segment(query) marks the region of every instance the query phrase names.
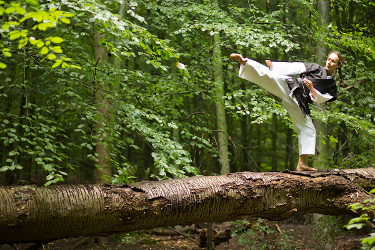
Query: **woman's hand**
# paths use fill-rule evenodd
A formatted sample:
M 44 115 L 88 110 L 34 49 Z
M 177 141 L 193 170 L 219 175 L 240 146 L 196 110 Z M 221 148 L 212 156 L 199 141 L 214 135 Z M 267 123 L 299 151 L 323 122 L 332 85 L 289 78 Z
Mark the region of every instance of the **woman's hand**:
M 314 99 L 315 99 L 317 93 L 316 92 L 313 86 L 313 83 L 309 80 L 305 78 L 303 78 L 303 81 L 306 86 L 310 91 L 311 94 Z
M 305 78 L 303 78 L 303 81 L 308 89 L 311 91 L 314 89 L 313 84 L 311 81 Z

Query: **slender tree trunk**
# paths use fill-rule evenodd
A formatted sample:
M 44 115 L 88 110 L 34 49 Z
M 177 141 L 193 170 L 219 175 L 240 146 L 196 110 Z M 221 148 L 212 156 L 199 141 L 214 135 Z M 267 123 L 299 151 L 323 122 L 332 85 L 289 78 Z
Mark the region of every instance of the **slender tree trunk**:
M 216 108 L 217 124 L 218 132 L 219 154 L 221 166 L 220 174 L 225 174 L 230 173 L 230 168 L 228 151 L 227 128 L 227 123 L 224 102 L 223 103 L 224 89 L 224 84 L 222 72 L 221 47 L 220 49 L 220 34 L 215 32 L 214 37 L 213 62 L 214 66 L 214 76 L 216 101 Z
M 293 147 L 293 130 L 288 127 L 287 126 L 286 141 L 287 144 L 286 149 L 286 156 L 285 169 L 294 170 L 295 170 L 295 166 L 294 157 L 295 153 Z
M 260 124 L 257 124 L 256 135 L 255 134 L 257 142 L 256 149 L 256 163 L 259 171 L 260 170 L 261 172 L 262 158 L 263 154 L 262 153 L 262 136 L 261 132 L 262 128 Z
M 28 109 L 23 108 L 27 103 L 27 96 L 26 98 L 27 93 L 27 89 L 26 85 L 22 87 L 23 91 L 21 98 L 20 111 L 20 113 L 19 118 L 20 116 L 19 122 L 22 126 L 19 126 L 19 134 L 22 138 L 24 134 L 24 130 L 22 125 L 24 125 L 24 121 L 27 119 L 23 118 L 28 116 L 27 113 Z M 22 157 L 18 157 L 19 159 L 19 163 L 23 168 L 21 172 L 21 179 L 30 182 L 31 170 L 31 163 L 32 162 L 28 161 L 29 157 L 26 153 Z M 27 76 L 27 64 L 25 60 L 23 70 L 23 82 L 26 82 Z M 21 148 L 26 148 L 26 143 L 21 141 L 22 142 L 18 142 L 21 144 Z
M 317 135 L 316 148 L 318 152 L 317 157 L 316 168 L 323 169 L 326 164 L 328 155 L 327 154 L 327 150 L 329 147 L 329 141 L 323 138 L 322 135 L 327 135 L 328 128 L 328 124 L 325 123 L 319 120 L 314 120 Z M 318 11 L 322 18 L 320 25 L 323 31 L 323 33 L 327 26 L 329 22 L 329 1 L 320 0 L 318 3 Z M 319 43 L 317 51 L 317 63 L 321 64 L 325 61 L 327 54 L 327 49 L 323 43 Z
M 211 120 L 212 114 L 211 101 L 208 97 L 206 100 L 206 112 L 209 118 L 207 121 L 206 128 L 207 126 L 208 131 L 212 131 L 212 118 Z M 213 158 L 210 152 L 210 151 L 207 150 L 206 153 L 206 157 L 207 161 L 206 162 L 207 168 L 206 173 L 205 175 L 209 176 L 213 174 Z M 206 134 L 208 142 L 210 142 L 212 146 L 212 144 L 211 139 L 212 134 L 208 133 Z M 210 87 L 211 86 L 206 87 L 209 89 Z
M 249 165 L 248 160 L 248 152 L 247 148 L 249 144 L 249 139 L 248 141 L 249 135 L 248 137 L 247 118 L 248 117 L 247 115 L 243 115 L 241 118 L 241 134 L 242 140 L 241 138 L 242 150 L 242 155 L 243 161 L 245 165 Z
M 272 119 L 273 117 L 272 126 L 272 155 L 271 162 L 272 170 L 276 171 L 277 169 L 277 134 L 276 130 L 277 126 L 277 115 L 274 113 L 273 112 Z
M 101 167 L 101 171 L 97 171 L 96 180 L 97 183 L 107 183 L 110 182 L 102 177 L 109 178 L 112 176 L 112 170 L 111 165 L 109 162 L 110 154 L 109 150 L 103 144 L 106 138 L 103 135 L 104 128 L 101 123 L 109 120 L 108 114 L 108 110 L 109 104 L 105 98 L 99 93 L 101 89 L 106 88 L 104 82 L 99 82 L 97 85 L 97 91 L 95 94 L 95 98 L 97 102 L 98 109 L 97 109 L 100 117 L 97 126 L 96 133 L 99 138 L 96 142 L 96 151 L 99 155 L 97 165 Z M 105 47 L 104 47 L 99 44 L 101 38 L 99 33 L 95 32 L 94 39 L 94 51 L 95 59 L 100 62 L 104 63 L 108 62 L 108 53 Z
M 314 212 L 335 215 L 356 215 L 365 211 L 353 211 L 346 208 L 350 204 L 374 197 L 367 192 L 375 187 L 375 168 L 364 168 L 362 169 L 330 170 L 315 172 L 290 172 L 292 171 L 261 173 L 244 172 L 218 176 L 207 176 L 173 179 L 155 182 L 147 181 L 125 185 L 98 184 L 94 185 L 57 185 L 45 187 L 33 185 L 22 185 L 0 187 L 0 244 L 22 242 L 48 241 L 68 237 L 102 235 L 176 225 L 186 225 L 195 223 L 231 221 L 251 217 L 259 217 L 275 221 L 298 215 Z M 369 214 L 373 219 L 375 214 Z
M 319 120 L 314 120 L 314 124 L 316 128 L 317 138 L 316 145 L 317 153 L 317 160 L 315 166 L 318 169 L 324 169 L 327 164 L 328 158 L 329 140 L 328 140 L 322 136 L 326 136 L 329 129 L 328 124 L 325 123 Z M 325 32 L 326 28 L 329 23 L 329 1 L 323 0 L 318 0 L 318 12 L 322 18 L 320 25 L 323 32 Z M 327 49 L 323 42 L 318 44 L 317 53 L 317 61 L 320 65 L 325 61 L 327 54 Z M 321 218 L 325 215 L 314 213 L 313 216 L 314 223 L 318 230 L 324 230 L 322 223 L 320 223 Z M 324 246 L 327 250 L 332 248 L 331 244 L 328 243 Z M 331 227 L 335 225 L 324 225 Z M 323 107 L 319 106 L 318 109 Z

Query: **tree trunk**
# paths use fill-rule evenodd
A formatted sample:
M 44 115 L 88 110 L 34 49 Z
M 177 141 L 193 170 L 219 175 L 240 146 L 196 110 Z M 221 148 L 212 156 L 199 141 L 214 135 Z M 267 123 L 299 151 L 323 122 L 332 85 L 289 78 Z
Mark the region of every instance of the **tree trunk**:
M 219 154 L 221 167 L 220 174 L 225 174 L 230 173 L 229 157 L 228 153 L 227 124 L 226 118 L 225 107 L 223 100 L 224 92 L 224 85 L 222 73 L 221 49 L 220 46 L 220 33 L 216 33 L 214 36 L 214 44 L 213 55 L 214 71 L 215 91 L 216 99 L 217 97 L 216 104 L 216 108 L 217 124 L 218 132 Z
M 314 120 L 314 124 L 316 128 L 317 137 L 316 144 L 316 148 L 318 152 L 317 155 L 317 161 L 315 167 L 318 169 L 323 169 L 327 164 L 328 159 L 329 155 L 327 154 L 329 147 L 329 141 L 322 137 L 322 135 L 326 136 L 329 129 L 327 124 L 319 120 Z M 320 23 L 321 28 L 323 31 L 327 30 L 327 26 L 329 23 L 329 1 L 321 0 L 318 3 L 318 11 L 322 19 Z M 324 62 L 327 56 L 327 48 L 323 42 L 319 42 L 317 50 L 317 63 L 320 64 Z
M 320 120 L 314 120 L 314 124 L 316 128 L 317 138 L 316 144 L 317 154 L 317 161 L 314 167 L 318 169 L 323 169 L 328 166 L 329 158 L 329 140 L 323 137 L 327 135 L 329 130 L 329 125 Z M 321 28 L 324 33 L 327 31 L 327 27 L 329 23 L 329 1 L 323 0 L 318 0 L 318 11 L 322 19 L 319 24 Z M 317 56 L 317 63 L 323 65 L 327 56 L 327 48 L 323 42 L 318 43 Z M 320 218 L 324 215 L 318 214 L 313 214 L 313 219 L 315 226 L 320 231 L 324 231 L 324 228 L 320 222 L 319 224 Z M 328 243 L 323 247 L 326 249 L 331 249 L 332 245 Z M 325 225 L 328 227 L 334 226 L 329 221 L 329 225 Z M 319 105 L 318 110 L 323 109 Z
M 278 162 L 277 159 L 277 116 L 274 112 L 272 115 L 273 120 L 272 121 L 272 140 L 271 165 L 273 171 L 276 171 L 277 169 Z
M 97 130 L 96 132 L 99 139 L 96 140 L 96 153 L 99 154 L 97 165 L 99 165 L 101 169 L 96 171 L 96 183 L 107 183 L 110 182 L 102 177 L 109 179 L 112 175 L 112 168 L 109 162 L 110 154 L 109 150 L 105 147 L 104 143 L 106 139 L 103 135 L 103 128 L 102 123 L 109 119 L 108 113 L 109 105 L 108 101 L 100 94 L 101 90 L 106 88 L 104 82 L 99 82 L 97 87 L 99 92 L 95 92 L 95 98 L 98 105 L 98 111 L 100 118 L 97 124 Z M 95 59 L 99 61 L 104 63 L 108 62 L 108 53 L 105 47 L 104 47 L 99 44 L 101 39 L 99 32 L 95 32 L 94 37 L 94 51 Z
M 262 173 L 242 172 L 219 176 L 207 176 L 173 179 L 156 182 L 147 181 L 125 185 L 98 184 L 94 185 L 59 185 L 44 187 L 33 185 L 19 185 L 0 187 L 0 244 L 22 242 L 48 241 L 68 237 L 102 235 L 176 225 L 187 225 L 195 223 L 231 221 L 251 217 L 259 217 L 274 221 L 306 213 L 318 213 L 336 215 L 356 215 L 353 211 L 347 209 L 347 205 L 374 197 L 366 191 L 375 187 L 375 168 L 362 168 L 364 169 L 329 170 L 314 172 L 297 172 L 291 171 Z
M 216 111 L 217 121 L 218 135 L 219 151 L 220 163 L 221 167 L 220 174 L 226 174 L 230 173 L 229 155 L 228 146 L 227 122 L 226 118 L 225 107 L 223 100 L 224 92 L 224 85 L 222 69 L 221 49 L 220 42 L 220 31 L 218 30 L 214 35 L 213 60 L 214 76 L 216 101 Z M 218 2 L 219 1 L 215 0 L 213 4 L 218 6 Z

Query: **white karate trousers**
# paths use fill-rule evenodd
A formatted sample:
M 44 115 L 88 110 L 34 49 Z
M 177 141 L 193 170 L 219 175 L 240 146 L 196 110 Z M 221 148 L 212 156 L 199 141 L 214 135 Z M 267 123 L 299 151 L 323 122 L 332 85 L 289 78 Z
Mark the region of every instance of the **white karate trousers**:
M 289 95 L 290 91 L 286 82 L 285 79 L 290 77 L 272 71 L 267 67 L 249 58 L 246 64 L 240 66 L 239 77 L 252 82 L 262 87 L 274 95 L 282 99 L 282 102 L 288 113 L 291 119 L 298 136 L 299 155 L 315 155 L 316 135 L 316 131 L 312 121 L 309 116 L 304 117 L 301 110 L 296 102 Z

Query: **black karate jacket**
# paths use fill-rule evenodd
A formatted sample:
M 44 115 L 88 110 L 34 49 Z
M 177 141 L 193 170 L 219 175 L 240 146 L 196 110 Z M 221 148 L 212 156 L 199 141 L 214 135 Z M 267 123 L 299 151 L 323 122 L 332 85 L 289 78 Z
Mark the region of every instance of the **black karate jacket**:
M 286 79 L 288 86 L 292 93 L 295 97 L 304 116 L 310 115 L 310 110 L 308 104 L 313 102 L 311 99 L 309 94 L 310 92 L 309 90 L 303 82 L 302 78 L 307 78 L 313 83 L 313 87 L 321 93 L 323 94 L 328 93 L 334 97 L 327 101 L 329 102 L 333 101 L 337 99 L 337 88 L 335 80 L 332 78 L 327 80 L 327 73 L 325 68 L 315 63 L 304 63 L 306 68 L 306 72 L 302 73 L 300 76 L 301 78 L 296 78 Z

